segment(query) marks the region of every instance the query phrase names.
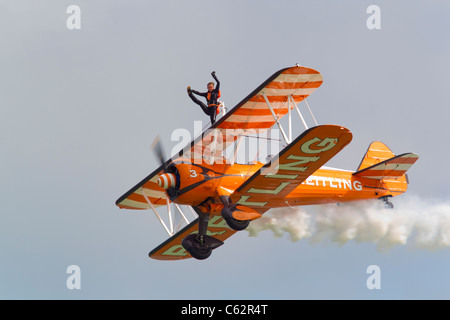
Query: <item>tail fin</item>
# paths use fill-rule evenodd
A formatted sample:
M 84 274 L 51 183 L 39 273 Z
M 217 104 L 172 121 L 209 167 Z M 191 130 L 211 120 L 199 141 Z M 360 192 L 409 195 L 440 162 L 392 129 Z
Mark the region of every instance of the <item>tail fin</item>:
M 376 141 L 371 143 L 364 156 L 357 170 L 358 171 L 391 158 L 395 156 L 395 154 L 383 143 L 379 141 Z
M 365 154 L 357 171 L 353 175 L 358 177 L 378 180 L 383 183 L 391 192 L 402 193 L 406 191 L 408 181 L 407 180 L 406 171 L 418 160 L 419 156 L 414 153 L 406 153 L 396 156 L 394 154 L 386 145 L 378 141 L 372 143 Z

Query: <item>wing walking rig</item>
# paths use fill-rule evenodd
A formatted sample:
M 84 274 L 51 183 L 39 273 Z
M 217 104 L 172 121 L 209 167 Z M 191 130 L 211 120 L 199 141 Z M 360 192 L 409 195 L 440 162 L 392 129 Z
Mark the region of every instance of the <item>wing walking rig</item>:
M 160 260 L 177 260 L 189 258 L 205 259 L 228 238 L 238 231 L 245 229 L 251 221 L 257 219 L 270 209 L 279 207 L 346 202 L 367 199 L 383 199 L 388 206 L 393 206 L 387 199 L 405 192 L 407 188 L 406 172 L 419 157 L 413 153 L 406 153 L 395 156 L 387 146 L 380 142 L 373 142 L 369 147 L 356 172 L 323 166 L 352 140 L 352 133 L 346 128 L 336 125 L 318 125 L 308 128 L 297 105 L 323 84 L 323 77 L 318 71 L 297 65 L 277 71 L 212 126 L 195 139 L 171 159 L 165 161 L 159 141 L 154 145 L 161 162 L 159 167 L 118 199 L 115 204 L 121 209 L 152 209 L 170 237 L 149 253 L 149 257 Z M 266 163 L 237 164 L 235 158 L 240 139 L 255 132 L 269 130 L 277 125 L 287 145 Z M 292 140 L 291 113 L 295 109 L 307 130 Z M 179 230 L 175 230 L 171 209 L 173 204 L 186 225 Z M 169 221 L 168 226 L 158 212 L 158 208 L 167 208 Z M 288 114 L 289 126 L 287 134 L 279 120 Z M 231 160 L 225 157 L 224 152 L 229 147 L 236 147 Z M 195 219 L 191 222 L 181 207 L 187 207 Z

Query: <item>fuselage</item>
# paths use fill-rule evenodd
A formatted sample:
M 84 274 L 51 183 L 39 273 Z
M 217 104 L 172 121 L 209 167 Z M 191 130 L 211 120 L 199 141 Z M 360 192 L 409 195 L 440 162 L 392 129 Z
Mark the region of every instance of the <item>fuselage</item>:
M 270 208 L 276 207 L 309 205 L 351 201 L 378 198 L 385 196 L 393 196 L 406 191 L 406 181 L 387 181 L 354 177 L 353 171 L 325 167 L 322 167 L 300 184 L 286 197 L 271 201 Z M 264 165 L 260 162 L 249 164 L 210 164 L 203 162 L 199 165 L 186 161 L 176 163 L 181 181 L 178 196 L 173 201 L 180 204 L 193 205 L 199 205 L 207 200 L 213 203 L 221 204 L 220 196 L 224 194 L 230 195 Z M 271 195 L 272 199 L 277 196 Z

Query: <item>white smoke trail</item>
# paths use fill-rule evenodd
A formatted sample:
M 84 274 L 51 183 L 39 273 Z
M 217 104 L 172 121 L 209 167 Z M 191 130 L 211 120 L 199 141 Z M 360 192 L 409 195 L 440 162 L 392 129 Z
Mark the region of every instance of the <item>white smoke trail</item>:
M 291 240 L 296 241 L 303 239 L 308 239 L 313 243 L 335 243 L 342 245 L 352 240 L 356 242 L 367 242 L 376 243 L 379 250 L 386 250 L 396 245 L 403 245 L 410 243 L 420 248 L 434 250 L 450 247 L 450 204 L 431 200 L 426 200 L 411 196 L 404 196 L 393 199 L 394 209 L 384 208 L 383 202 L 378 200 L 357 202 L 338 205 L 334 204 L 330 205 L 310 206 L 294 208 L 273 209 L 260 218 L 252 222 L 247 229 L 250 236 L 255 236 L 263 230 L 272 230 L 276 237 L 280 237 L 288 233 Z

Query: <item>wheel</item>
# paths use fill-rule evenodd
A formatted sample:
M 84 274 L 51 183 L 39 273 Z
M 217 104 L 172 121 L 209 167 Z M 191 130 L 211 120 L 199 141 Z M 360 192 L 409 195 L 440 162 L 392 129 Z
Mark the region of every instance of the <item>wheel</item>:
M 193 246 L 191 247 L 186 249 L 192 257 L 193 257 L 199 260 L 203 260 L 208 258 L 211 254 L 212 253 L 212 249 L 208 247 L 197 247 Z
M 236 219 L 229 217 L 231 218 L 225 218 L 225 220 L 230 228 L 236 231 L 240 231 L 246 229 L 248 226 L 250 222 L 250 220 L 242 221 Z
M 208 258 L 211 254 L 213 249 L 209 246 L 205 244 L 201 244 L 198 238 L 198 235 L 192 234 L 184 238 L 182 242 L 182 246 L 188 251 L 191 256 L 199 260 L 203 260 Z
M 384 203 L 385 208 L 389 209 L 393 209 L 394 207 L 394 206 L 390 201 L 386 200 L 385 205 Z

